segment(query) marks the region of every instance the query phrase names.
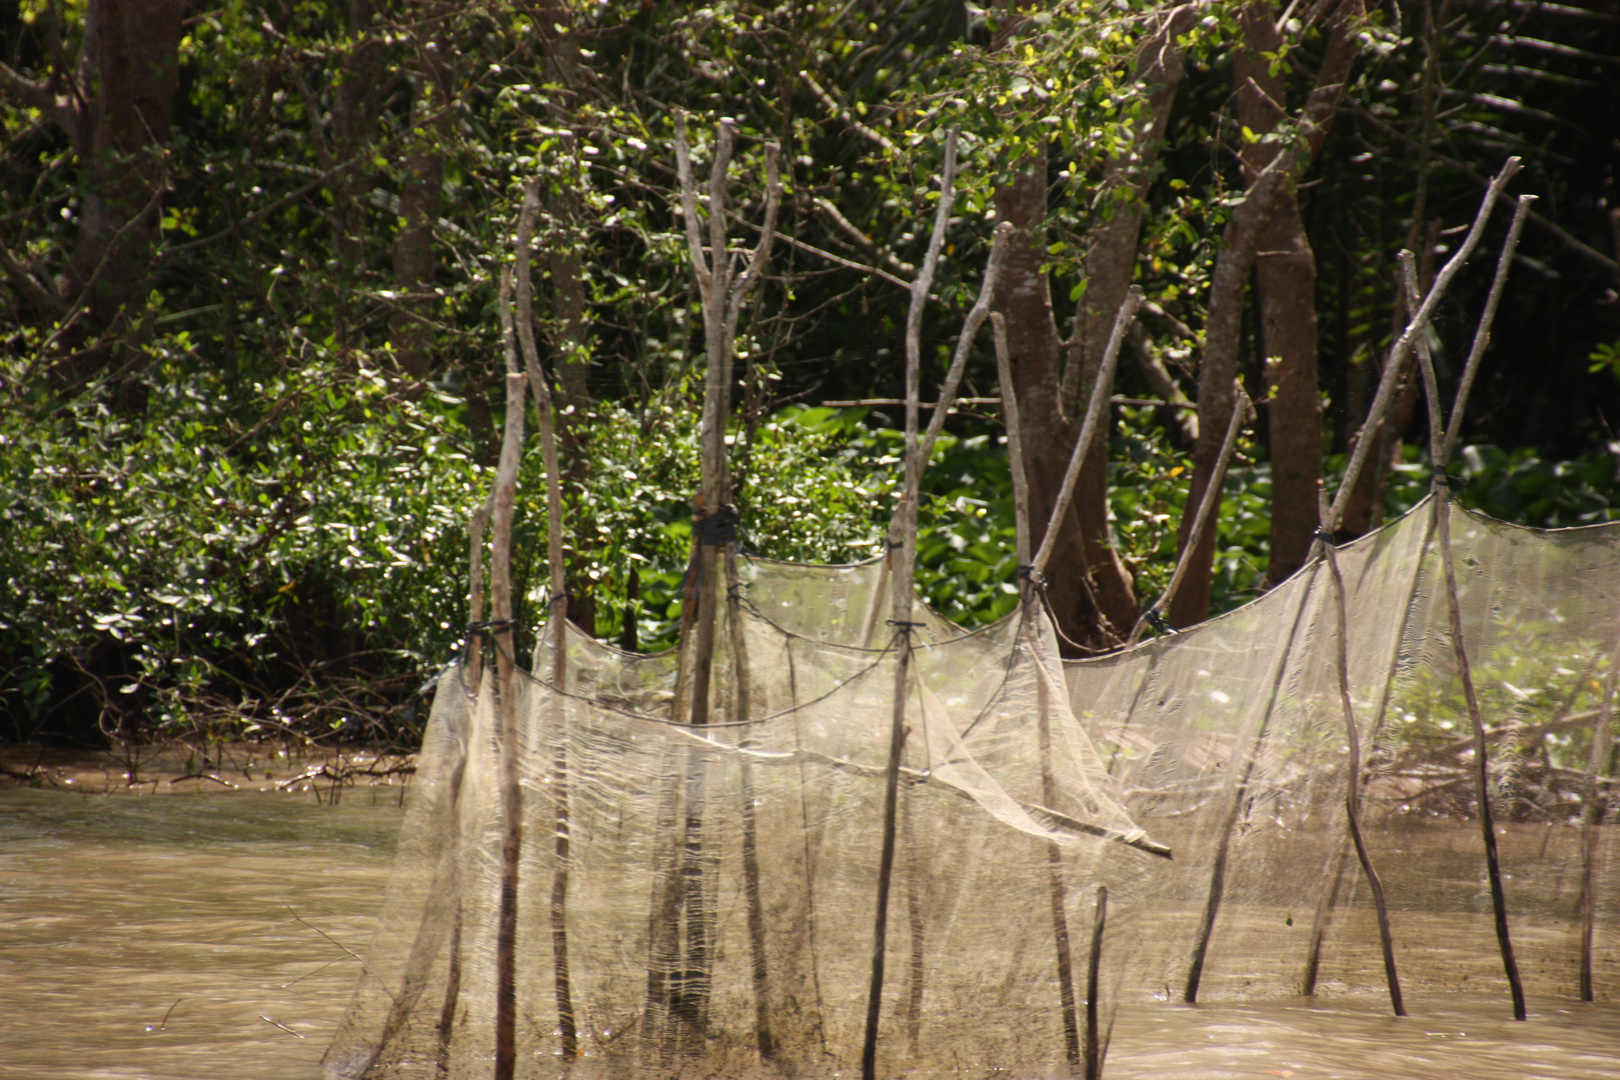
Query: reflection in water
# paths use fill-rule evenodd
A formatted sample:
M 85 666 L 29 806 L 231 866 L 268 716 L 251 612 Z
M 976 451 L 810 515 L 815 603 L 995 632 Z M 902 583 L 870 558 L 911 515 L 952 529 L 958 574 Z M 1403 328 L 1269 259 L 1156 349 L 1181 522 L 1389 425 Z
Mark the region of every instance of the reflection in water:
M 338 807 L 318 806 L 310 796 L 243 793 L 145 797 L 0 790 L 0 1015 L 9 1021 L 0 1077 L 58 1080 L 66 1078 L 312 1078 L 354 984 L 372 919 L 381 901 L 398 824 L 397 789 L 351 790 Z M 1119 1011 L 1107 1065 L 1109 1080 L 1238 1077 L 1521 1078 L 1609 1078 L 1620 1074 L 1620 1009 L 1533 999 L 1531 1022 L 1516 1025 L 1501 997 L 1416 996 L 1409 1019 L 1395 1020 L 1377 996 L 1234 1005 L 1127 1005 Z

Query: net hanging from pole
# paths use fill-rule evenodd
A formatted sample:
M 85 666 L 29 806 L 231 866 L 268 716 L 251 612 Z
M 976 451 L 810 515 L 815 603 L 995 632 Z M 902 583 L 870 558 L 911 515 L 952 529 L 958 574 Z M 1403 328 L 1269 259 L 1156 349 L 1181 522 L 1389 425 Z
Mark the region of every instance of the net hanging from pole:
M 869 613 L 884 602 L 881 563 L 822 568 L 749 560 L 738 565 L 740 604 L 719 607 L 708 725 L 676 725 L 678 654 L 627 655 L 572 632 L 566 694 L 528 676 L 516 680 L 526 840 L 519 874 L 517 1075 L 581 1075 L 834 1075 L 860 1060 L 893 681 L 895 627 Z M 1013 1070 L 1020 1075 L 1069 1075 L 1072 1045 L 1088 1024 L 1084 1003 L 1064 1011 L 1055 958 L 1051 851 L 1060 852 L 1076 980 L 1084 991 L 1098 884 L 1109 896 L 1095 1026 L 1104 1042 L 1134 925 L 1130 914 L 1168 850 L 1136 826 L 1069 707 L 1054 635 L 1043 615 L 1028 629 L 1016 618 L 971 635 L 919 606 L 913 651 L 879 1065 L 885 1073 L 918 1067 Z M 494 927 L 504 823 L 494 780 L 500 750 L 489 680 L 473 694 L 459 665 L 441 678 L 385 909 L 355 1002 L 326 1058 L 327 1075 L 382 1077 L 487 1076 L 494 1053 Z M 559 790 L 568 797 L 567 953 L 580 1056 L 561 1059 L 551 919 Z M 1036 732 L 1042 698 L 1052 735 L 1044 762 Z M 551 632 L 544 633 L 534 671 L 550 671 Z M 1054 775 L 1056 798 L 1047 798 L 1042 767 Z
M 1106 657 L 1063 663 L 1046 615 L 1028 610 L 971 635 L 917 606 L 877 1071 L 1081 1076 L 1076 1046 L 1103 1051 L 1118 1002 L 1384 994 L 1386 977 L 1374 910 L 1346 828 L 1346 784 L 1360 783 L 1361 829 L 1387 896 L 1396 967 L 1407 990 L 1507 995 L 1474 817 L 1471 748 L 1435 541 L 1433 503 L 1336 552 L 1345 592 L 1347 684 L 1362 751 L 1362 776 L 1348 776 L 1333 584 L 1320 559 L 1257 601 L 1203 625 Z M 745 559 L 729 604 L 723 578 L 709 583 L 718 603 L 708 725 L 676 725 L 679 654 L 627 655 L 570 632 L 566 693 L 521 674 L 516 683 L 524 815 L 517 949 L 517 1076 L 835 1076 L 860 1061 L 894 672 L 883 563 L 824 568 Z M 1614 661 L 1620 629 L 1620 525 L 1538 533 L 1442 506 L 1450 521 L 1466 647 L 1489 729 L 1488 763 L 1515 948 L 1530 998 L 1620 998 L 1620 819 L 1613 796 Z M 504 810 L 497 783 L 500 748 L 489 674 L 475 691 L 458 665 L 441 679 L 380 927 L 353 1004 L 325 1060 L 329 1077 L 487 1077 L 494 1052 L 494 954 Z M 561 1050 L 554 944 L 559 822 L 569 832 L 565 929 L 578 1056 Z M 1095 979 L 1087 968 L 1102 886 L 1108 914 Z M 548 630 L 532 670 L 552 671 Z

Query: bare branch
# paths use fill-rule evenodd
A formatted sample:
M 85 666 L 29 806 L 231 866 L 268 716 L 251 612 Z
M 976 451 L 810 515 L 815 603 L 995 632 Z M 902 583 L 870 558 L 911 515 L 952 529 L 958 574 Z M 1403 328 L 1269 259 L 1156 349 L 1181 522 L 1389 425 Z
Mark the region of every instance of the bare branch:
M 934 446 L 955 396 L 973 341 L 984 320 L 988 316 L 1008 246 L 1015 229 L 1012 223 L 1004 221 L 996 227 L 992 248 L 978 298 L 964 320 L 963 329 L 958 339 L 952 362 L 940 392 L 939 402 L 931 419 L 921 447 L 920 460 L 925 466 L 930 461 Z M 1004 394 L 1011 391 L 1004 387 Z M 1004 340 L 1004 327 L 1001 332 Z
M 780 174 L 780 154 L 777 146 L 772 144 L 766 147 L 767 196 L 763 223 L 760 227 L 761 235 L 745 269 L 731 285 L 726 314 L 727 342 L 734 341 L 741 308 L 746 295 L 761 279 L 768 268 L 773 244 L 775 238 L 782 190 Z
M 54 293 L 45 288 L 21 262 L 11 252 L 4 244 L 0 242 L 0 266 L 17 291 L 41 309 L 59 315 L 64 314 L 70 310 L 70 305 Z
M 899 155 L 900 150 L 893 142 L 881 133 L 863 123 L 847 110 L 841 107 L 836 99 L 814 79 L 808 71 L 803 71 L 800 77 L 832 114 L 842 119 L 859 134 L 882 149 L 892 154 Z
M 1527 194 L 1520 197 L 1498 263 L 1493 280 L 1456 393 L 1441 449 L 1441 461 L 1434 466 L 1441 469 L 1448 463 L 1458 437 L 1466 402 L 1473 385 L 1483 353 L 1489 342 L 1490 328 L 1504 288 L 1507 275 L 1524 223 L 1537 196 Z
M 29 79 L 0 61 L 0 92 L 5 92 L 24 105 L 38 109 L 65 130 L 76 145 L 82 144 L 81 117 L 70 101 L 56 96 L 47 83 Z
M 677 161 L 677 170 L 685 229 L 694 271 L 697 276 L 700 289 L 706 297 L 711 287 L 708 262 L 703 253 L 700 223 L 697 210 L 695 188 L 692 177 L 685 111 L 675 110 L 675 146 Z
M 1373 402 L 1326 520 L 1321 525 L 1329 534 L 1335 531 L 1373 443 L 1379 441 L 1368 436 L 1381 423 L 1393 398 L 1400 371 L 1411 352 L 1415 342 L 1450 283 L 1476 246 L 1498 194 L 1520 167 L 1520 159 L 1512 156 L 1505 164 L 1487 191 L 1471 228 L 1457 251 L 1437 275 L 1427 295 L 1392 348 Z
M 881 247 L 844 216 L 832 202 L 823 197 L 816 197 L 815 202 L 816 207 L 831 218 L 835 224 L 865 249 L 883 261 L 893 271 L 900 274 L 915 275 L 917 271 L 916 267 L 899 259 L 891 252 Z

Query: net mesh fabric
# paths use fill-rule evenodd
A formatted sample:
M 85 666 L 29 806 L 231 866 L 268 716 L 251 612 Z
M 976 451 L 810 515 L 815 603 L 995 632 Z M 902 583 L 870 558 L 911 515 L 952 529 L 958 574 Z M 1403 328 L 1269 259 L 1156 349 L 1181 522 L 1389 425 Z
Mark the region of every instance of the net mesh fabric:
M 441 680 L 402 834 L 395 876 L 352 1008 L 326 1058 L 329 1077 L 484 1076 L 494 1055 L 495 935 L 504 836 L 497 717 L 509 706 L 518 726 L 523 799 L 517 959 L 518 1076 L 560 1071 L 561 957 L 582 1055 L 566 1064 L 574 1075 L 836 1075 L 859 1067 L 870 964 L 896 653 L 883 563 L 824 568 L 740 559 L 738 590 L 710 583 L 719 611 L 709 725 L 677 725 L 686 688 L 677 655 L 634 656 L 570 635 L 566 692 L 520 674 L 502 703 L 490 672 L 475 690 L 459 665 Z M 1185 996 L 1195 968 L 1202 1000 L 1383 992 L 1383 969 L 1368 889 L 1346 831 L 1347 742 L 1338 679 L 1339 626 L 1331 575 L 1319 561 L 1244 609 L 1121 654 L 1064 664 L 1045 615 L 1027 611 L 971 635 L 919 607 L 907 711 L 879 1039 L 878 1071 L 1071 1075 L 1088 1035 L 1104 1044 L 1118 1001 Z M 1616 527 L 1535 533 L 1449 508 L 1466 646 L 1491 734 L 1489 758 L 1515 945 L 1529 993 L 1574 997 L 1586 908 L 1592 913 L 1597 997 L 1620 995 L 1620 850 L 1593 739 L 1607 712 L 1620 594 Z M 1470 778 L 1471 748 L 1429 504 L 1337 553 L 1346 593 L 1348 681 L 1363 752 L 1363 832 L 1389 898 L 1400 976 L 1414 989 L 1502 988 Z M 1108 913 L 1094 993 L 1087 987 L 1098 886 L 1107 887 Z M 545 644 L 533 670 L 554 670 Z
M 1237 1000 L 1309 993 L 1384 993 L 1385 977 L 1371 895 L 1346 829 L 1347 738 L 1338 680 L 1339 623 L 1328 568 L 1316 562 L 1251 605 L 1129 653 L 1066 664 L 1070 695 L 1138 825 L 1175 849 L 1175 864 L 1161 867 L 1142 916 L 1155 928 L 1139 942 L 1126 983 L 1136 994 L 1182 1000 L 1202 944 L 1199 1000 Z M 1486 724 L 1490 787 L 1513 943 L 1527 994 L 1569 998 L 1576 996 L 1585 893 L 1594 910 L 1594 985 L 1600 1000 L 1620 995 L 1620 854 L 1611 788 L 1596 776 L 1593 829 L 1582 829 L 1597 726 L 1614 722 L 1606 707 L 1620 608 L 1620 528 L 1607 525 L 1542 533 L 1448 507 L 1466 651 Z M 1346 592 L 1348 682 L 1362 750 L 1362 829 L 1389 903 L 1396 963 L 1406 989 L 1508 994 L 1494 931 L 1473 774 L 1472 729 L 1458 670 L 1431 502 L 1337 553 Z M 1583 832 L 1590 847 L 1591 884 L 1583 886 Z M 1612 750 L 1595 772 L 1612 773 Z
M 887 610 L 883 565 L 819 568 L 756 561 L 741 563 L 737 603 L 722 602 L 707 726 L 670 723 L 683 690 L 676 656 L 630 656 L 571 633 L 566 693 L 527 676 L 513 682 L 524 802 L 517 964 L 519 1076 L 557 1070 L 559 1006 L 554 908 L 560 812 L 569 838 L 564 919 L 570 994 L 582 1055 L 571 1068 L 605 1075 L 834 1074 L 858 1068 L 865 1022 L 898 630 L 873 612 Z M 908 701 L 880 1036 L 880 1067 L 1066 1073 L 1086 1032 L 1086 964 L 1099 883 L 1108 885 L 1110 915 L 1097 982 L 1116 1001 L 1136 904 L 1163 850 L 1134 823 L 1070 707 L 1050 623 L 1032 614 L 968 635 L 931 612 L 918 611 Z M 394 882 L 356 1000 L 326 1060 L 329 1076 L 485 1076 L 494 1053 L 495 933 L 505 821 L 498 791 L 499 708 L 491 672 L 473 693 L 459 665 L 441 680 L 403 832 Z M 1059 984 L 1058 940 L 1072 937 L 1068 995 Z M 533 670 L 552 671 L 549 645 L 541 646 Z M 1095 1019 L 1100 1039 L 1112 1012 L 1104 1006 Z

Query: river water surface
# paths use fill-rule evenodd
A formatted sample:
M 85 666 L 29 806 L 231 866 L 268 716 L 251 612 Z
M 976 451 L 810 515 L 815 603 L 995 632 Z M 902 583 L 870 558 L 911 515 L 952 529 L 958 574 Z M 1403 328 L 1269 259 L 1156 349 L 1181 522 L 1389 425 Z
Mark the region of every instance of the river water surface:
M 314 1079 L 321 1055 L 347 1003 L 384 889 L 400 817 L 398 787 L 348 789 L 338 805 L 320 805 L 310 793 L 227 792 L 153 796 L 82 794 L 0 788 L 0 1077 L 36 1080 Z M 1411 1018 L 1394 1019 L 1380 998 L 1363 997 L 1219 1005 L 1134 1005 L 1119 1011 L 1105 1074 L 1112 1080 L 1251 1077 L 1519 1080 L 1612 1080 L 1620 1075 L 1620 1007 L 1532 999 L 1530 1023 L 1514 1023 L 1505 1000 L 1433 994 L 1410 999 Z

